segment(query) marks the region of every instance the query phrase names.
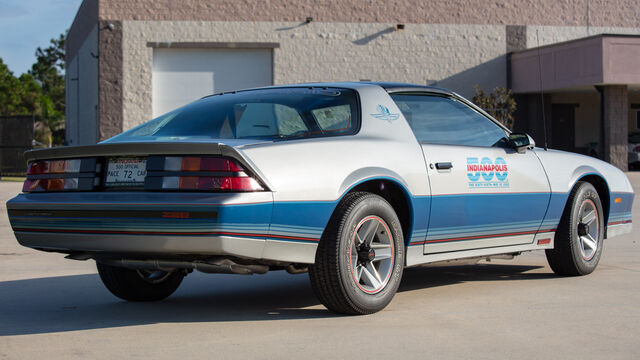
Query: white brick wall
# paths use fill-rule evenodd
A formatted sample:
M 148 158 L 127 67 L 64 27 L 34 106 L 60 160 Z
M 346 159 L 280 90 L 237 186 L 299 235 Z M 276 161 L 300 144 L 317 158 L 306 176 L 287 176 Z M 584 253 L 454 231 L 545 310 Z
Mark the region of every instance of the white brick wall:
M 407 24 L 405 30 L 393 31 L 394 24 L 366 23 L 312 23 L 300 26 L 296 23 L 270 22 L 213 22 L 191 21 L 123 21 L 123 129 L 128 129 L 150 119 L 152 110 L 151 85 L 153 49 L 146 46 L 147 42 L 273 42 L 280 43 L 280 48 L 274 50 L 274 84 L 283 84 L 316 81 L 349 81 L 365 79 L 425 84 L 430 80 L 437 80 L 437 85 L 448 88 L 467 96 L 473 96 L 473 87 L 476 83 L 486 89 L 506 85 L 505 29 L 504 25 L 463 25 Z

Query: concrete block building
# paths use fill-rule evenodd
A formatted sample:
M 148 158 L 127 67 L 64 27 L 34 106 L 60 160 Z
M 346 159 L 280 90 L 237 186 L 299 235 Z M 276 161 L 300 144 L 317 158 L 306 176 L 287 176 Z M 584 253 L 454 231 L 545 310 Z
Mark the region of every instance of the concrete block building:
M 83 0 L 67 37 L 67 140 L 70 145 L 95 143 L 205 95 L 218 92 L 265 85 L 321 81 L 393 81 L 432 85 L 451 89 L 467 97 L 473 96 L 475 84 L 487 91 L 500 86 L 514 89 L 517 102 L 516 129 L 529 132 L 542 145 L 542 110 L 544 106 L 549 147 L 594 154 L 626 170 L 627 164 L 627 133 L 640 130 L 640 3 L 636 0 L 530 0 L 474 1 L 450 0 L 434 1 L 412 0 L 183 0 Z

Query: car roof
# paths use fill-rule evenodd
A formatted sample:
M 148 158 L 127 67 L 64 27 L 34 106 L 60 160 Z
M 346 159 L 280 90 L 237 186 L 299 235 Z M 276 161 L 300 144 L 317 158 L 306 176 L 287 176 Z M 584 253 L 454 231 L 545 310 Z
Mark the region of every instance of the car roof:
M 454 95 L 455 93 L 449 90 L 442 88 L 431 86 L 422 85 L 406 83 L 394 82 L 363 81 L 362 83 L 380 86 L 384 89 L 389 93 L 395 92 L 416 91 L 424 91 Z
M 411 92 L 427 92 L 465 99 L 453 91 L 447 89 L 431 86 L 397 82 L 367 81 L 352 81 L 350 82 L 321 82 L 309 83 L 287 84 L 266 86 L 251 88 L 228 91 L 213 94 L 203 97 L 205 98 L 218 95 L 229 94 L 247 91 L 267 89 L 287 88 L 296 87 L 341 87 L 355 89 L 365 86 L 375 86 L 383 88 L 388 93 Z

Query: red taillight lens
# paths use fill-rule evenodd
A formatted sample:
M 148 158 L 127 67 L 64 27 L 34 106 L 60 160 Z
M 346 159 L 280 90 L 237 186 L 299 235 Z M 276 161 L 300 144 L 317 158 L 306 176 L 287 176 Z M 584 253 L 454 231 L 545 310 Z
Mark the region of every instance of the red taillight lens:
M 70 173 L 76 173 L 80 171 L 81 160 L 77 159 L 72 160 L 64 160 L 42 161 L 35 161 L 30 163 L 27 171 L 27 175 L 57 174 Z
M 164 171 L 193 171 L 238 172 L 245 171 L 235 160 L 218 157 L 165 157 L 164 164 Z
M 169 190 L 219 191 L 261 191 L 265 189 L 257 180 L 245 172 L 245 170 L 236 160 L 227 158 L 206 156 L 201 157 L 189 156 L 183 157 L 164 157 L 164 172 L 180 172 L 179 176 L 164 176 L 162 179 L 162 189 Z M 197 176 L 190 175 L 191 172 L 198 172 Z
M 227 190 L 236 191 L 259 191 L 264 190 L 262 186 L 254 179 L 249 177 L 241 178 L 237 178 L 230 177 L 226 178 L 221 189 Z
M 47 178 L 45 179 L 28 179 L 24 182 L 22 192 L 36 192 L 53 191 L 76 190 L 78 187 L 78 178 Z
M 221 171 L 238 172 L 245 171 L 242 167 L 234 161 L 229 159 L 209 157 L 210 158 L 202 158 L 200 170 L 203 171 Z
M 93 174 L 88 177 L 80 173 L 83 159 L 71 159 L 69 160 L 56 160 L 36 161 L 30 162 L 27 171 L 27 179 L 23 185 L 23 192 L 35 192 L 58 191 L 79 190 L 80 177 L 84 177 L 85 184 L 83 188 L 90 189 L 93 185 Z M 92 168 L 95 172 L 95 159 L 89 159 L 87 168 Z
M 634 147 L 633 152 L 640 152 L 640 145 Z

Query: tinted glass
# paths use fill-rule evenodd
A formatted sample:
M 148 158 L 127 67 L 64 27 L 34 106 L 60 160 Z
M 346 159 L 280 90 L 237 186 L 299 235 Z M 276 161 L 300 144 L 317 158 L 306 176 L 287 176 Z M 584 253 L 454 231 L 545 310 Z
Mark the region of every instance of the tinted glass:
M 640 133 L 634 132 L 635 133 L 630 133 L 628 136 L 628 142 L 633 144 L 640 143 Z M 640 115 L 640 112 L 639 113 Z
M 353 90 L 334 88 L 281 88 L 244 91 L 211 96 L 192 103 L 161 116 L 115 137 L 109 141 L 166 140 L 185 139 L 285 139 L 353 134 L 357 129 L 359 119 L 357 95 Z
M 431 143 L 476 146 L 506 146 L 505 131 L 489 119 L 463 103 L 449 97 L 427 95 L 405 94 L 392 94 L 391 96 L 398 106 L 409 123 L 419 141 L 423 143 Z

